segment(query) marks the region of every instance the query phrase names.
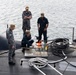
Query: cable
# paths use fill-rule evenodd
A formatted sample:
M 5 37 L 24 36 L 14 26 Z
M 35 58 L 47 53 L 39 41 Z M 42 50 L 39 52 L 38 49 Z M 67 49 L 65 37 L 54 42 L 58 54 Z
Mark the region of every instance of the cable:
M 58 38 L 54 40 L 53 40 L 51 44 L 50 42 L 51 50 L 52 48 L 52 53 L 53 55 L 57 55 L 58 56 L 62 54 L 63 57 L 64 55 L 64 58 L 61 57 L 62 59 L 56 61 L 50 62 L 50 64 L 55 63 L 62 62 L 60 61 L 65 61 L 69 64 L 74 67 L 76 67 L 76 65 L 74 65 L 65 59 L 67 59 L 66 53 L 65 55 L 64 50 L 61 49 L 64 49 L 69 48 L 69 40 L 66 38 Z M 59 51 L 60 51 L 60 52 L 59 53 Z
M 62 59 L 54 61 L 49 62 L 49 64 L 54 64 L 58 63 L 67 59 L 67 57 L 63 50 L 62 49 L 62 54 L 64 57 L 63 59 L 61 56 Z
M 74 65 L 68 61 L 64 59 L 64 61 L 65 61 L 72 66 L 76 68 L 76 65 Z M 67 55 L 63 52 L 65 51 L 62 51 L 64 56 L 65 56 Z
M 68 61 L 66 60 L 65 60 L 67 63 L 76 68 L 76 65 L 74 65 Z
M 68 64 L 63 72 L 63 75 L 66 70 L 69 64 Z
M 49 64 L 47 59 L 43 58 L 33 58 L 29 60 L 29 66 L 33 67 L 37 69 L 39 71 L 44 75 L 47 75 L 38 68 L 43 68 L 48 65 L 48 66 L 58 73 L 60 75 L 64 75 L 62 73 L 58 71 L 58 70 Z
M 76 65 L 74 65 L 68 61 L 64 59 L 63 60 L 72 66 L 76 68 Z M 62 53 L 62 54 L 67 57 L 65 53 L 64 52 L 63 50 Z

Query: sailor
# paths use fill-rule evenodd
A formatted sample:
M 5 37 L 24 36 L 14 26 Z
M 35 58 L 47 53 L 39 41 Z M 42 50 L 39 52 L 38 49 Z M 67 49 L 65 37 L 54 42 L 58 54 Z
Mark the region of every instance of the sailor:
M 41 17 L 39 17 L 37 21 L 38 31 L 39 35 L 38 42 L 42 39 L 42 33 L 44 37 L 44 42 L 47 43 L 47 32 L 48 24 L 48 20 L 44 15 L 44 13 L 41 13 Z
M 15 25 L 14 24 L 10 24 L 10 26 L 6 31 L 6 37 L 8 41 L 8 45 L 9 49 L 8 57 L 9 65 L 15 65 L 15 62 L 13 60 L 14 54 L 15 56 L 15 51 L 16 47 L 14 38 L 13 33 L 14 28 L 15 30 Z
M 30 32 L 30 30 L 26 30 L 21 43 L 22 47 L 23 47 L 22 51 L 24 54 L 25 50 L 25 49 L 29 49 L 31 47 L 29 46 L 33 46 L 32 45 L 34 41 L 35 40 L 30 39 L 32 38 Z
M 23 28 L 23 33 L 25 33 L 25 30 L 30 30 L 31 29 L 30 22 L 31 17 L 32 19 L 32 14 L 30 10 L 29 12 L 29 7 L 27 5 L 24 12 L 23 10 L 22 16 L 23 22 L 22 30 Z

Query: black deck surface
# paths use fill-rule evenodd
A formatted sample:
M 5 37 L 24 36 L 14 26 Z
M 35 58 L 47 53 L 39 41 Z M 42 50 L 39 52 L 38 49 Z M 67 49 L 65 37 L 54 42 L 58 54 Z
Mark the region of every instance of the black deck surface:
M 21 67 L 20 62 L 20 61 L 23 57 L 24 59 L 23 53 L 22 55 L 21 49 L 17 50 L 16 53 L 15 59 L 16 65 L 14 66 L 9 66 L 8 61 L 8 53 L 7 53 L 0 55 L 0 75 L 42 75 L 40 72 L 35 69 L 30 68 L 28 64 L 28 60 L 30 59 L 25 58 L 26 60 Z M 64 74 L 62 75 L 76 75 L 76 68 L 75 68 L 71 66 L 65 62 L 64 61 L 56 64 L 56 69 L 57 69 L 62 73 Z M 60 75 L 58 73 L 53 70 L 49 67 L 48 66 L 42 69 L 41 70 L 47 74 L 45 75 Z M 76 54 L 75 56 L 76 51 L 73 52 L 75 53 L 72 53 L 68 54 L 68 58 L 69 57 L 67 60 L 75 65 L 76 65 Z M 52 55 L 50 55 L 50 60 L 54 60 L 61 59 L 59 57 Z M 70 56 L 73 54 L 74 57 Z M 52 66 L 54 66 L 53 63 Z

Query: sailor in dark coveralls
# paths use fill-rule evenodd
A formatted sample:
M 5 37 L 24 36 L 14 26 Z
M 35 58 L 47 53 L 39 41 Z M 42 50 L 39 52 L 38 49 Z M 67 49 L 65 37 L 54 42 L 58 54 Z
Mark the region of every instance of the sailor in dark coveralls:
M 37 21 L 38 31 L 39 35 L 38 42 L 42 39 L 42 33 L 44 37 L 44 42 L 47 43 L 47 32 L 48 24 L 48 20 L 45 16 L 44 18 L 44 13 L 41 13 L 41 17 L 39 17 Z
M 23 28 L 23 33 L 25 33 L 25 30 L 30 30 L 31 28 L 30 24 L 30 20 L 32 17 L 31 11 L 29 11 L 29 7 L 27 5 L 24 12 L 23 10 L 22 16 L 23 22 L 22 30 Z
M 6 37 L 8 41 L 8 45 L 9 49 L 8 57 L 9 65 L 15 65 L 15 62 L 13 60 L 14 54 L 15 56 L 15 51 L 16 47 L 13 34 L 13 30 L 15 29 L 15 25 L 11 24 L 10 26 L 6 31 Z
M 22 51 L 24 54 L 25 50 L 25 49 L 29 49 L 30 47 L 30 45 L 31 47 L 34 41 L 34 40 L 30 38 L 32 38 L 31 35 L 30 30 L 26 30 L 22 40 L 21 43 L 22 47 Z

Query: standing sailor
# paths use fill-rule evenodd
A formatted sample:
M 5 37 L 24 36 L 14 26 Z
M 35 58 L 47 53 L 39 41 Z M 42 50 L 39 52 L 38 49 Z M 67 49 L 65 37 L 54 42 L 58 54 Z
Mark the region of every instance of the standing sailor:
M 38 42 L 42 39 L 42 33 L 44 37 L 44 42 L 47 43 L 47 32 L 48 24 L 48 20 L 44 15 L 44 13 L 41 13 L 41 17 L 39 17 L 37 22 L 38 30 L 39 35 Z
M 13 30 L 15 29 L 15 25 L 14 24 L 10 24 L 10 26 L 6 31 L 6 37 L 8 41 L 8 45 L 9 49 L 8 57 L 9 65 L 15 65 L 15 62 L 13 60 L 14 54 L 15 56 L 15 51 L 16 47 L 13 34 Z
M 23 20 L 23 27 L 22 25 L 23 32 L 24 34 L 26 30 L 30 30 L 31 28 L 30 24 L 30 20 L 32 17 L 31 11 L 29 11 L 29 7 L 27 5 L 24 12 L 23 10 L 22 18 Z

